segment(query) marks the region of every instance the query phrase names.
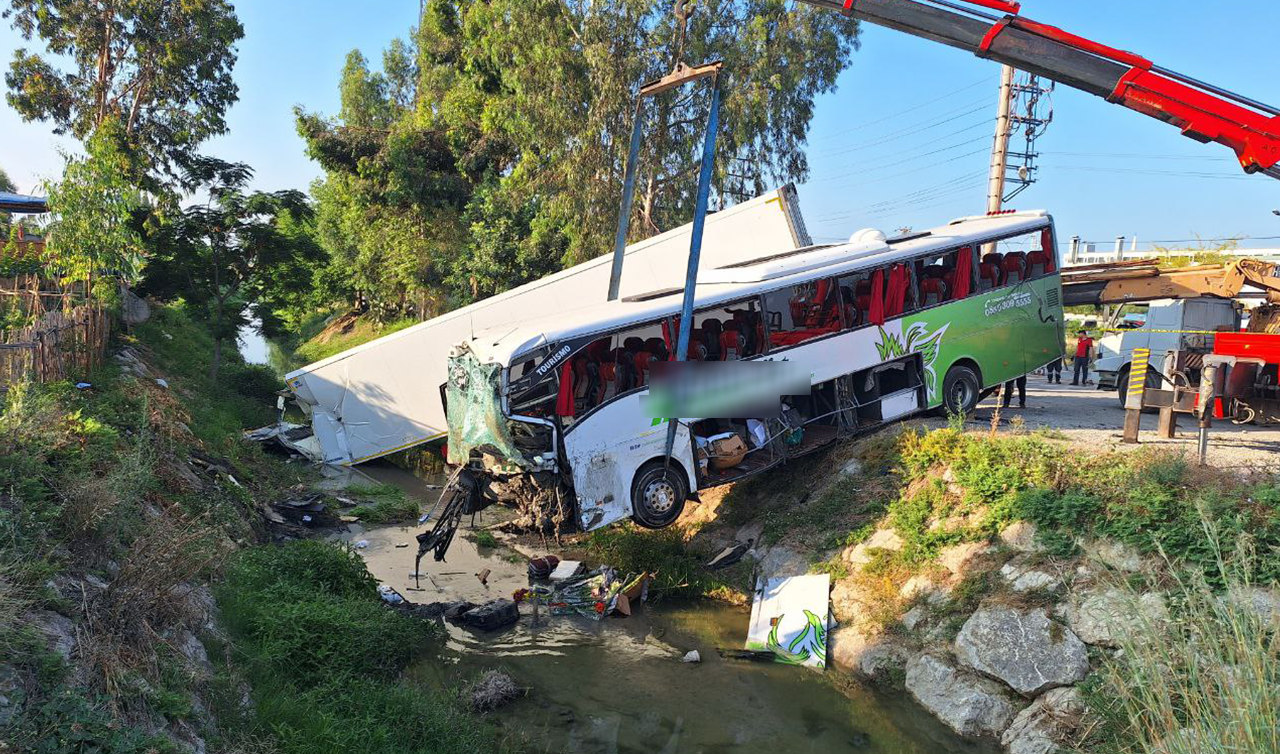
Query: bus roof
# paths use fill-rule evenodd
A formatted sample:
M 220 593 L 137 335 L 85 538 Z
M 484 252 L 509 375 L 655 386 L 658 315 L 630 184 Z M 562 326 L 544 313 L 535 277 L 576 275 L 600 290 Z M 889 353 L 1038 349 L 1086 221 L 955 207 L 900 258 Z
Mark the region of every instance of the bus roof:
M 1043 228 L 1051 219 L 1044 210 L 959 218 L 944 226 L 887 239 L 877 231 L 858 231 L 848 243 L 811 246 L 715 269 L 701 275 L 695 296 L 695 310 L 731 302 L 765 289 L 773 289 L 892 262 L 901 259 Z M 466 344 L 481 361 L 508 364 L 516 357 L 542 345 L 564 339 L 612 331 L 652 321 L 679 312 L 682 302 L 682 289 L 671 289 L 593 305 L 478 332 Z

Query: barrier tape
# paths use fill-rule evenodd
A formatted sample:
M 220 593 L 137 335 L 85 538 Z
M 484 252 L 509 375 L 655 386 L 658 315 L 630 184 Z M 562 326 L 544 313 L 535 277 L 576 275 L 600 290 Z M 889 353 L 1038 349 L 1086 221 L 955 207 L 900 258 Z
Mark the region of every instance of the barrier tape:
M 1238 331 L 1207 331 L 1185 330 L 1152 329 L 1138 328 L 1089 328 L 1092 330 L 1100 332 L 1115 333 L 1127 333 L 1131 332 L 1152 333 L 1175 334 L 1200 334 L 1204 335 L 1231 334 L 1239 334 Z

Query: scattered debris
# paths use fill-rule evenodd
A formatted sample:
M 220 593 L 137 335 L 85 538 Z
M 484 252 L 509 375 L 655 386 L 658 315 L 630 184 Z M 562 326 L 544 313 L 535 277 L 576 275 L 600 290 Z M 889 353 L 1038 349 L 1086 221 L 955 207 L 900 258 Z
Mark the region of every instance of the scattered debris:
M 407 548 L 409 547 L 409 543 L 396 543 L 394 548 L 401 549 Z
M 776 655 L 770 651 L 765 651 L 725 648 L 718 647 L 717 652 L 722 658 L 742 660 L 772 662 L 776 660 Z
M 345 524 L 356 523 L 360 521 L 360 518 L 356 516 L 343 515 L 339 517 L 340 521 Z
M 823 669 L 827 658 L 828 611 L 830 584 L 830 575 L 822 574 L 767 579 L 759 577 L 755 590 L 745 649 L 756 651 L 772 651 L 781 662 Z
M 362 550 L 368 548 L 370 544 L 368 540 L 363 539 L 354 543 L 354 548 Z
M 637 600 L 643 601 L 647 595 L 646 587 L 650 577 L 647 573 L 629 574 L 621 579 L 615 570 L 607 566 L 603 566 L 584 577 L 564 584 L 556 588 L 549 601 L 552 614 L 558 615 L 571 614 L 583 615 L 598 620 L 616 612 L 625 616 L 631 614 L 631 604 Z
M 701 658 L 698 650 L 691 650 L 682 657 L 681 662 L 686 663 L 701 663 Z
M 168 389 L 169 386 L 167 381 L 161 378 L 155 378 L 155 382 L 160 388 Z
M 500 671 L 490 670 L 478 679 L 469 689 L 470 703 L 473 710 L 477 712 L 486 712 L 494 710 L 507 704 L 522 695 L 523 691 L 514 681 L 511 677 Z
M 585 571 L 585 565 L 580 561 L 559 561 L 550 574 L 549 577 L 552 582 L 561 582 L 576 578 Z
M 389 585 L 384 584 L 379 586 L 377 590 L 382 600 L 388 604 L 393 605 L 400 605 L 408 602 L 399 592 Z
M 490 631 L 509 626 L 519 620 L 519 610 L 517 604 L 509 599 L 496 599 L 481 605 L 463 601 L 448 605 L 443 612 L 443 616 L 446 620 L 480 630 Z
M 92 388 L 91 383 L 85 382 L 79 382 L 75 384 L 75 388 L 81 390 L 86 390 Z
M 491 573 L 491 569 L 485 568 L 480 571 L 476 575 L 481 584 L 487 587 L 488 586 L 487 579 Z
M 527 569 L 530 579 L 543 580 L 549 578 L 560 562 L 559 558 L 553 555 L 546 555 L 530 558 Z
M 740 561 L 745 554 L 750 550 L 754 543 L 754 538 L 750 538 L 743 542 L 737 542 L 733 545 L 725 547 L 722 551 L 704 565 L 709 570 L 717 570 L 728 567 Z

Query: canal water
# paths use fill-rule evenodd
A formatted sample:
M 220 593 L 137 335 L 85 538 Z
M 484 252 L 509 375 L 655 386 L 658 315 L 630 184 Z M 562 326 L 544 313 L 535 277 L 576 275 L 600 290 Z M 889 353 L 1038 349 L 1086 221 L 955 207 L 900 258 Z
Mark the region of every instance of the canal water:
M 443 664 L 438 657 L 414 669 L 420 680 L 449 685 L 463 684 L 489 668 L 503 669 L 529 691 L 525 697 L 493 714 L 514 747 L 532 751 L 621 754 L 647 752 L 706 754 L 820 752 L 862 754 L 995 754 L 997 747 L 961 740 L 903 694 L 891 694 L 811 670 L 777 664 L 721 659 L 716 648 L 742 648 L 749 616 L 748 609 L 702 601 L 647 604 L 629 618 L 593 619 L 544 615 L 535 627 L 527 605 L 520 623 L 498 632 L 479 633 L 451 625 Z M 445 563 L 424 559 L 421 580 L 412 579 L 416 527 L 391 526 L 352 531 L 346 539 L 368 542 L 362 552 L 373 574 L 416 603 L 465 599 L 476 602 L 509 595 L 527 584 L 524 561 L 507 549 L 478 547 L 461 529 Z M 429 510 L 439 490 L 397 467 L 377 464 L 362 469 L 378 481 L 398 485 Z M 700 652 L 701 663 L 682 663 L 679 658 L 692 649 Z M 485 585 L 476 574 L 489 570 Z

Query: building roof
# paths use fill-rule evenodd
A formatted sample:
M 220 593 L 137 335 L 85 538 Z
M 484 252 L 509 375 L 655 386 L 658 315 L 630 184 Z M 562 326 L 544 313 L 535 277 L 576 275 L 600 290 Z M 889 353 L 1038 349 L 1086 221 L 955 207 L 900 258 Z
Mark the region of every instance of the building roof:
M 15 213 L 40 214 L 48 211 L 47 198 L 6 192 L 0 192 L 0 211 Z

